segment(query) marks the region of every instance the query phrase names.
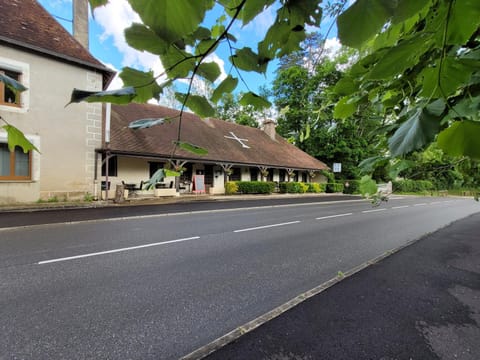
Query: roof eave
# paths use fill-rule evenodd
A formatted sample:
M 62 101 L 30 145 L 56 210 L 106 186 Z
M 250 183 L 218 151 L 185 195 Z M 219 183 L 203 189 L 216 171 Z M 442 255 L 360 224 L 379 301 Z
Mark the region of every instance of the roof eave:
M 225 160 L 206 159 L 192 158 L 178 155 L 174 155 L 174 160 L 183 160 L 193 162 L 200 162 L 210 164 L 229 164 L 238 166 L 253 167 L 264 167 L 280 169 L 289 169 L 305 171 L 314 171 L 329 170 L 328 165 L 324 168 L 303 167 L 283 165 L 273 164 L 267 164 L 238 162 Z M 108 150 L 112 154 L 134 157 L 138 157 L 150 159 L 165 160 L 167 161 L 173 158 L 169 155 L 166 155 L 150 153 L 135 152 L 102 148 L 95 151 L 100 152 L 104 152 Z
M 20 41 L 5 37 L 0 35 L 0 42 L 4 42 L 8 44 L 27 49 L 33 52 L 35 52 L 50 56 L 64 61 L 68 63 L 71 63 L 94 69 L 100 71 L 104 75 L 103 84 L 103 89 L 106 89 L 113 79 L 116 73 L 116 72 L 112 70 L 107 67 L 85 61 L 56 52 L 49 50 L 33 45 Z

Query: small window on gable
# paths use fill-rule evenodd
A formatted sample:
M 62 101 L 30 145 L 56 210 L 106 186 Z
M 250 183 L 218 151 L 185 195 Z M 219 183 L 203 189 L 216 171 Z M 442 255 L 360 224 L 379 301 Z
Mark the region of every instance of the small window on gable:
M 0 82 L 0 105 L 4 105 L 11 106 L 20 107 L 21 105 L 20 99 L 21 97 L 20 93 L 14 91 L 2 82 Z M 0 68 L 0 74 L 5 75 L 17 81 L 18 83 L 22 81 L 21 77 L 21 73 L 14 71 Z
M 32 156 L 31 151 L 25 154 L 22 149 L 18 145 L 12 153 L 10 151 L 6 143 L 0 143 L 0 180 L 31 180 L 31 170 Z

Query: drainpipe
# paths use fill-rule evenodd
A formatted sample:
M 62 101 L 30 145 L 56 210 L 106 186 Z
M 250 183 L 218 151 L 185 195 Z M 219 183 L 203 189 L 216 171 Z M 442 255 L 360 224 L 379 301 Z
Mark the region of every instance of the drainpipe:
M 105 142 L 106 154 L 105 158 L 106 164 L 106 175 L 105 179 L 106 183 L 106 200 L 108 204 L 109 198 L 109 162 L 110 154 L 109 147 L 110 139 L 111 117 L 111 103 L 106 103 L 105 128 Z

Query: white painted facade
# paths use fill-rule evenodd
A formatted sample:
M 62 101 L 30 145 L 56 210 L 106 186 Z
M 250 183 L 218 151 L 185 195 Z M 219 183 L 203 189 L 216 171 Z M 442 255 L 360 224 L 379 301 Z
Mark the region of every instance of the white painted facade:
M 102 87 L 102 73 L 73 65 L 34 53 L 0 45 L 0 68 L 4 67 L 21 73 L 21 82 L 29 89 L 21 94 L 21 107 L 0 106 L 0 116 L 25 133 L 39 149 L 41 153 L 33 152 L 31 180 L 0 180 L 0 204 L 19 202 L 29 202 L 56 197 L 60 200 L 83 198 L 85 194 L 94 192 L 95 156 L 95 149 L 100 148 L 102 141 L 102 105 L 81 103 L 65 106 L 70 100 L 71 91 L 75 88 L 100 91 Z M 6 142 L 6 133 L 0 129 L 0 142 Z
M 149 163 L 153 159 L 146 159 L 131 157 L 123 157 L 119 155 L 117 161 L 117 175 L 107 177 L 110 184 L 109 198 L 114 198 L 116 186 L 123 183 L 139 185 L 149 179 Z M 209 194 L 225 194 L 225 174 L 221 166 L 217 165 L 213 165 L 213 186 L 208 186 L 207 190 Z M 322 183 L 326 182 L 326 178 L 318 173 L 312 180 L 308 175 L 307 172 L 296 171 L 300 182 L 303 174 L 307 175 L 308 182 Z M 205 172 L 205 164 L 199 163 L 192 163 L 192 176 L 188 182 L 193 182 L 193 175 Z M 250 167 L 244 166 L 240 168 L 240 177 L 241 181 L 251 181 Z M 180 181 L 181 187 L 180 194 L 193 191 L 193 185 Z M 268 169 L 273 172 L 273 181 L 279 183 L 280 181 L 280 169 Z M 164 178 L 163 182 L 168 189 L 171 184 L 175 184 L 175 177 L 172 176 Z M 152 191 L 135 192 L 139 194 L 155 196 L 153 189 Z M 99 180 L 105 182 L 106 176 L 101 176 Z M 261 177 L 259 172 L 258 177 L 259 182 Z M 294 176 L 289 181 L 294 182 Z M 105 198 L 105 193 L 103 193 L 102 198 Z M 258 167 L 251 167 L 256 169 Z

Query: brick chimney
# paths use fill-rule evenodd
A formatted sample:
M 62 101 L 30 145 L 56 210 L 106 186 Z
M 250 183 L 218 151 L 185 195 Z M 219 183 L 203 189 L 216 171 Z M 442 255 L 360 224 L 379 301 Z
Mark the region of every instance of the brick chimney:
M 263 131 L 273 140 L 277 140 L 275 139 L 276 135 L 276 131 L 275 129 L 276 125 L 274 121 L 270 119 L 266 119 L 263 123 Z
M 88 19 L 88 0 L 73 0 L 73 36 L 85 49 L 89 50 L 89 42 Z

